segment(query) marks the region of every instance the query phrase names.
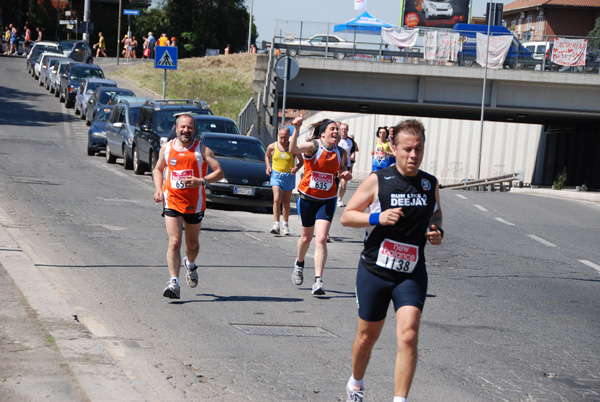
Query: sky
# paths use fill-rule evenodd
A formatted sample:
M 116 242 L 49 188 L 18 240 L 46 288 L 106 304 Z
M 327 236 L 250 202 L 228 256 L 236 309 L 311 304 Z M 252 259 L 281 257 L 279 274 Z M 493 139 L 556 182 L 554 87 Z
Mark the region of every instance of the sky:
M 249 11 L 252 2 L 252 12 L 259 35 L 257 44 L 263 40 L 270 41 L 273 34 L 274 20 L 288 20 L 318 22 L 342 23 L 363 14 L 363 10 L 354 10 L 354 0 L 303 0 L 299 1 L 283 0 L 244 0 Z M 367 10 L 372 16 L 390 24 L 398 25 L 400 16 L 400 0 L 367 0 Z M 484 16 L 487 0 L 473 0 L 472 16 Z M 497 1 L 495 2 L 506 4 L 512 2 L 512 0 Z

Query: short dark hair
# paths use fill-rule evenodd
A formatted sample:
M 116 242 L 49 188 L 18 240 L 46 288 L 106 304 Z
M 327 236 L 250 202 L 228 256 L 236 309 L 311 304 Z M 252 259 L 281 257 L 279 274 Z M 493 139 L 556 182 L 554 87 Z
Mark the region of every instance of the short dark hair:
M 399 123 L 399 124 L 394 127 L 394 145 L 396 145 L 396 138 L 398 138 L 400 133 L 403 132 L 410 134 L 417 135 L 421 134 L 425 143 L 425 129 L 423 125 L 419 120 L 413 119 L 409 119 Z

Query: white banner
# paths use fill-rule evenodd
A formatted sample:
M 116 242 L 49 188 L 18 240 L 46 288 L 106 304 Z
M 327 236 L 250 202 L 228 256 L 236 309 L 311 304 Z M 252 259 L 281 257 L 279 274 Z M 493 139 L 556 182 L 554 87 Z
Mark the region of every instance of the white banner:
M 458 59 L 458 53 L 461 49 L 460 33 L 456 32 L 447 32 L 429 31 L 425 33 L 424 44 L 425 49 L 424 58 L 427 60 L 443 60 L 456 62 Z
M 398 48 L 411 47 L 416 45 L 419 35 L 419 29 L 410 30 L 406 30 L 402 28 L 382 28 L 381 33 L 383 41 L 388 44 L 393 46 L 397 46 Z
M 587 43 L 588 39 L 575 39 L 555 38 L 551 61 L 562 66 L 585 66 L 586 59 Z
M 487 68 L 499 69 L 502 68 L 513 39 L 513 35 L 496 35 L 490 36 L 489 45 L 488 49 L 488 37 L 486 34 L 482 34 L 478 32 L 477 37 L 476 54 L 477 52 L 477 63 L 485 67 L 486 57 L 486 51 L 487 53 Z
M 367 0 L 354 0 L 354 6 L 355 10 L 366 10 L 367 8 Z

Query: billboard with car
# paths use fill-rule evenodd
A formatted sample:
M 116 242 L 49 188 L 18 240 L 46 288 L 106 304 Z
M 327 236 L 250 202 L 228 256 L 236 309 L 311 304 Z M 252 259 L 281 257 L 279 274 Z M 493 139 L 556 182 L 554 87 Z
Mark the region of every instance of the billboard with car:
M 411 28 L 420 26 L 425 27 L 430 27 L 451 28 L 457 23 L 468 23 L 471 4 L 470 0 L 404 0 L 401 20 L 403 26 Z

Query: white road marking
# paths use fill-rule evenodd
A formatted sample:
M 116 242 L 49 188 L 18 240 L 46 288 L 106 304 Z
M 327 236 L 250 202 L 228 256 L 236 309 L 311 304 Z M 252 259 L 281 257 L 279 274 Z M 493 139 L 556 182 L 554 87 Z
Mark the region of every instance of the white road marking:
M 495 217 L 496 220 L 500 222 L 510 226 L 513 226 L 516 225 L 503 219 L 498 217 Z
M 257 237 L 252 235 L 248 233 L 246 233 L 244 234 L 258 241 L 262 242 L 262 240 Z
M 477 204 L 474 204 L 475 207 L 480 210 L 484 212 L 488 212 L 488 210 L 482 206 Z
M 537 236 L 532 234 L 528 234 L 529 237 L 549 247 L 556 247 L 556 245 L 545 240 Z
M 600 274 L 600 266 L 593 263 L 587 260 L 577 260 L 580 262 L 588 266 L 593 268 L 599 272 Z
M 457 197 L 462 199 L 465 200 L 468 198 L 460 194 L 455 194 Z

